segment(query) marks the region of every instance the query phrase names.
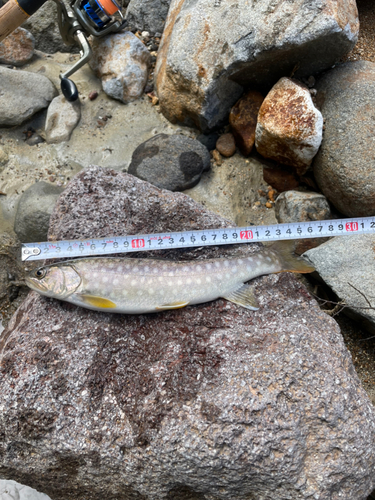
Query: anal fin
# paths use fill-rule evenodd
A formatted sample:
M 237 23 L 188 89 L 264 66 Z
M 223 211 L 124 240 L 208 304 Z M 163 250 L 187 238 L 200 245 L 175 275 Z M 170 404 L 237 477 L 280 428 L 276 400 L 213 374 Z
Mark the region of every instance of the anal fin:
M 229 301 L 239 305 L 247 309 L 252 310 L 259 310 L 259 305 L 253 294 L 253 287 L 249 285 L 245 284 L 241 284 L 237 289 L 222 297 Z
M 89 294 L 79 294 L 79 298 L 86 304 L 91 306 L 92 307 L 98 308 L 113 309 L 117 307 L 115 303 L 110 300 L 103 297 L 91 295 Z
M 156 310 L 160 310 L 160 311 L 164 310 L 175 309 L 179 309 L 185 307 L 190 303 L 188 302 L 175 302 L 170 304 L 165 304 L 156 307 Z

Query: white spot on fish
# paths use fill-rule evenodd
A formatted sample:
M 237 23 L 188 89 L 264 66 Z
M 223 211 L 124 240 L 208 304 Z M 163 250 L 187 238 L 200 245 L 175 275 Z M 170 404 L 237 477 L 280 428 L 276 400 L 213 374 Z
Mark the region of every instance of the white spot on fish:
M 161 282 L 163 281 L 163 278 L 162 277 L 158 277 L 158 281 Z
M 163 264 L 162 268 L 165 269 L 167 269 L 168 265 L 167 264 Z
M 126 264 L 125 268 L 128 269 L 130 269 L 130 264 Z
M 268 262 L 272 262 L 272 258 L 268 256 L 267 255 L 266 259 Z
M 136 265 L 133 269 L 133 272 L 138 272 L 139 270 L 139 269 Z
M 168 276 L 171 276 L 169 277 L 174 276 L 175 273 L 172 271 L 168 273 Z
M 128 294 L 128 291 L 127 290 L 123 290 L 122 293 L 122 294 L 125 298 Z
M 102 279 L 103 283 L 107 283 L 108 281 L 108 277 L 106 276 L 105 275 Z
M 118 273 L 122 273 L 123 269 L 123 267 L 122 266 L 118 266 L 117 271 Z
M 145 277 L 141 277 L 140 282 L 141 283 L 145 283 Z
M 147 266 L 144 267 L 144 272 L 148 272 L 149 271 L 149 267 Z
M 230 273 L 226 273 L 225 276 L 228 280 L 231 276 Z
M 115 285 L 119 284 L 119 279 L 115 278 L 113 281 L 113 285 Z
M 155 293 L 155 290 L 151 288 L 149 288 L 148 291 L 149 294 L 152 295 Z
M 202 270 L 202 266 L 201 265 L 197 265 L 196 269 L 197 271 L 201 271 Z
M 217 261 L 216 260 L 215 265 L 218 269 L 220 267 L 220 263 L 221 262 Z
M 206 269 L 209 270 L 211 269 L 212 265 L 208 263 L 207 265 L 206 263 Z
M 231 270 L 234 274 L 235 273 L 237 272 L 237 267 L 234 266 Z
M 201 279 L 199 278 L 197 278 L 196 281 L 197 284 L 201 284 Z
M 242 259 L 238 259 L 237 263 L 238 261 L 238 264 L 242 264 L 243 262 L 243 260 Z
M 253 258 L 252 257 L 248 257 L 248 259 L 246 259 L 250 262 L 253 262 Z
M 206 282 L 210 283 L 211 281 L 211 277 L 207 276 L 206 278 Z
M 227 267 L 229 266 L 229 261 L 227 260 L 224 261 L 224 266 Z
M 191 284 L 192 282 L 192 281 L 189 277 L 186 282 L 187 284 Z
M 97 278 L 98 277 L 98 273 L 96 272 L 94 272 L 93 275 L 94 278 Z
M 184 284 L 183 283 L 182 280 L 178 280 L 177 284 L 180 285 Z
M 136 280 L 132 280 L 131 283 L 132 286 L 136 285 L 137 281 Z

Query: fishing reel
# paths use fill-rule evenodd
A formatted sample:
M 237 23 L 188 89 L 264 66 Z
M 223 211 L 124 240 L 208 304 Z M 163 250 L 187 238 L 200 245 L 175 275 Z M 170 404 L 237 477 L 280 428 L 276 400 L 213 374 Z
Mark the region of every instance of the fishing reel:
M 62 93 L 68 101 L 75 101 L 78 97 L 78 91 L 74 82 L 68 78 L 70 76 L 85 64 L 91 59 L 92 51 L 86 36 L 102 37 L 120 31 L 124 26 L 126 22 L 121 12 L 121 8 L 115 0 L 73 0 L 68 7 L 63 2 L 63 0 L 54 0 L 57 6 L 58 22 L 60 33 L 63 40 L 66 45 L 73 45 L 78 44 L 80 51 L 80 59 L 67 71 L 60 75 Z

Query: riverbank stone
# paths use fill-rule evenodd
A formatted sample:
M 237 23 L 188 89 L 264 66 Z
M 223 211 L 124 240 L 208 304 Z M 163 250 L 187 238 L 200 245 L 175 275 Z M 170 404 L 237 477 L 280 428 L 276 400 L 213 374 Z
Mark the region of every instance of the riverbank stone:
M 0 414 L 0 475 L 34 486 L 53 497 L 58 490 L 59 500 L 91 498 L 126 498 L 161 499 L 205 496 L 215 500 L 259 498 L 322 499 L 364 500 L 374 487 L 375 445 L 375 411 L 357 377 L 336 322 L 320 310 L 299 280 L 288 273 L 260 277 L 252 282 L 260 308 L 252 312 L 222 299 L 182 309 L 147 315 L 121 315 L 93 312 L 31 292 L 0 338 L 0 352 L 2 407 Z M 161 190 L 132 176 L 94 166 L 79 173 L 60 197 L 50 220 L 49 236 L 65 239 L 201 229 L 228 227 L 230 222 L 206 210 L 184 194 Z M 145 257 L 206 261 L 208 257 L 250 256 L 261 248 L 256 244 L 233 247 L 154 251 Z
M 203 172 L 210 168 L 210 155 L 206 147 L 198 141 L 182 135 L 177 135 L 158 134 L 140 145 L 135 149 L 129 166 L 128 173 L 134 175 L 140 179 L 145 180 L 158 187 L 172 191 L 182 191 L 191 188 L 196 185 L 199 181 Z

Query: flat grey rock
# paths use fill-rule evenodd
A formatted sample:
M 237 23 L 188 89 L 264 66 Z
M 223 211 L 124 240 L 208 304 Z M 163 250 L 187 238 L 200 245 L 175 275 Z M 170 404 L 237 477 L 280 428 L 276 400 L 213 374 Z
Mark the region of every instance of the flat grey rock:
M 112 499 L 135 500 L 183 498 L 257 500 L 279 499 L 364 500 L 375 486 L 375 412 L 356 374 L 336 322 L 320 310 L 299 280 L 288 272 L 259 278 L 252 283 L 261 308 L 253 313 L 224 299 L 154 315 L 115 315 L 98 313 L 30 293 L 0 338 L 1 391 L 0 414 L 0 474 L 33 485 L 57 500 Z M 159 189 L 132 176 L 93 166 L 79 174 L 60 197 L 50 221 L 50 235 L 58 239 L 223 227 L 232 223 L 210 212 L 185 195 Z M 145 256 L 186 260 L 219 257 L 250 254 L 260 250 L 257 244 L 236 247 L 154 251 Z
M 343 214 L 350 217 L 375 215 L 375 143 L 374 139 L 375 113 L 371 110 L 375 110 L 375 63 L 366 61 L 357 61 L 343 64 L 326 73 L 317 83 L 317 102 L 321 109 L 325 120 L 325 131 L 320 150 L 313 163 L 313 168 L 316 181 L 324 194 L 335 207 Z
M 18 125 L 22 123 L 40 110 L 47 107 L 49 103 L 57 93 L 55 88 L 49 79 L 42 75 L 19 70 L 13 70 L 0 66 L 0 126 L 9 126 Z
M 375 333 L 375 262 L 374 258 L 375 240 L 375 234 L 367 235 L 357 235 L 341 237 L 336 237 L 316 248 L 307 251 L 304 256 L 308 258 L 315 267 L 320 276 L 325 282 L 347 306 L 343 311 L 360 322 L 365 328 Z
M 172 191 L 182 191 L 194 187 L 199 181 L 203 172 L 210 168 L 210 155 L 206 147 L 198 141 L 181 135 L 175 135 L 159 134 L 138 146 L 134 151 L 128 171 L 127 172 L 160 188 Z

